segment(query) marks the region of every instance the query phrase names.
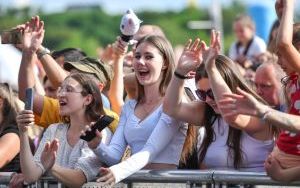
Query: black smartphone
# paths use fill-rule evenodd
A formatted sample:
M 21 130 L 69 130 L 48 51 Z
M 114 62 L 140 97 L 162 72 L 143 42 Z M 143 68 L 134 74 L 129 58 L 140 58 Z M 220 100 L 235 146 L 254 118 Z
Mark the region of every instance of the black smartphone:
M 196 98 L 190 88 L 186 87 L 184 87 L 185 92 L 189 98 L 191 100 L 189 101 L 193 101 L 197 99 Z
M 80 138 L 88 142 L 92 140 L 95 136 L 96 138 L 96 130 L 98 130 L 100 132 L 111 123 L 114 119 L 113 117 L 107 115 L 103 115 L 105 116 L 100 117 L 96 122 L 93 126 L 92 124 L 91 131 L 86 131 L 85 134 L 87 135 L 83 136 L 80 136 Z
M 4 44 L 20 44 L 22 43 L 21 39 L 22 41 L 22 34 L 20 30 L 16 29 L 11 29 L 13 30 L 3 31 L 1 34 L 1 43 Z
M 33 88 L 27 88 L 25 92 L 26 92 L 25 95 L 25 110 L 33 110 Z

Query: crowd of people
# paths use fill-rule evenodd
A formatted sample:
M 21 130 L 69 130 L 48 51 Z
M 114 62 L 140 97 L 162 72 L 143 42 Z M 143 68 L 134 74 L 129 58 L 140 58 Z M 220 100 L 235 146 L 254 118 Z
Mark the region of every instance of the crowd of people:
M 29 21 L 16 27 L 22 34 L 22 44 L 15 47 L 22 51 L 22 57 L 18 80 L 18 91 L 14 92 L 8 84 L 0 82 L 0 172 L 16 172 L 10 183 L 10 187 L 19 187 L 26 183 L 33 183 L 44 175 L 50 175 L 69 187 L 79 187 L 90 181 L 96 181 L 111 186 L 121 181 L 141 169 L 216 169 L 255 172 L 265 172 L 274 180 L 287 182 L 300 180 L 300 70 L 300 23 L 293 23 L 295 0 L 276 0 L 275 7 L 278 18 L 271 31 L 268 46 L 262 39 L 255 35 L 255 24 L 248 15 L 238 15 L 233 24 L 233 28 L 236 38 L 231 47 L 228 56 L 221 54 L 221 34 L 217 31 L 212 29 L 209 43 L 199 39 L 188 39 L 181 54 L 175 54 L 172 45 L 160 27 L 153 25 L 142 25 L 133 38 L 138 42 L 131 47 L 119 37 L 111 44 L 107 46 L 98 58 L 88 57 L 81 49 L 69 48 L 50 52 L 43 44 L 45 32 L 45 23 L 37 16 L 32 17 Z M 95 136 L 89 142 L 80 138 L 92 130 L 94 123 L 107 114 L 114 120 L 101 131 L 95 130 Z M 26 100 L 25 91 L 28 87 L 34 89 L 32 110 L 24 110 L 22 101 Z M 34 69 L 38 64 L 43 71 L 42 77 L 36 76 Z

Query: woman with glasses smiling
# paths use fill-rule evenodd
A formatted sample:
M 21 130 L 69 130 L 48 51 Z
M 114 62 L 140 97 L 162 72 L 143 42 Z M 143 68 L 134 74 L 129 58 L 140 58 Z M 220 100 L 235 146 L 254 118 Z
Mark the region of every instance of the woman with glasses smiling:
M 87 75 L 80 73 L 72 73 L 64 80 L 61 86 L 58 90 L 57 96 L 60 104 L 60 114 L 63 118 L 64 122 L 50 125 L 45 132 L 34 156 L 32 154 L 29 147 L 27 127 L 34 122 L 34 116 L 32 111 L 28 110 L 21 111 L 17 117 L 17 121 L 19 129 L 21 142 L 20 158 L 22 171 L 26 182 L 31 183 L 36 181 L 44 174 L 50 174 L 69 187 L 81 187 L 85 182 L 90 181 L 95 178 L 101 165 L 99 160 L 92 150 L 90 150 L 86 141 L 80 139 L 81 131 L 88 125 L 97 120 L 100 116 L 105 114 L 102 103 L 101 94 L 94 79 Z M 110 141 L 111 133 L 107 127 L 102 132 L 103 135 L 102 142 L 107 143 Z
M 224 118 L 223 113 L 218 107 L 218 101 L 222 98 L 224 93 L 236 93 L 236 88 L 239 87 L 254 95 L 259 101 L 263 101 L 246 83 L 235 67 L 233 61 L 224 55 L 219 55 L 220 51 L 220 41 L 219 34 L 213 30 L 211 34 L 211 43 L 209 47 L 198 39 L 193 42 L 189 40 L 180 58 L 175 73 L 167 90 L 164 102 L 164 111 L 168 114 L 180 120 L 191 124 L 203 126 L 205 130 L 203 142 L 201 144 L 199 154 L 199 168 L 204 169 L 235 169 L 247 171 L 264 171 L 264 161 L 267 156 L 272 150 L 274 143 L 273 139 L 274 133 L 269 126 L 265 126 L 260 119 L 248 116 L 237 115 Z M 195 75 L 197 88 L 196 93 L 200 100 L 187 103 L 183 103 L 183 87 L 184 79 Z

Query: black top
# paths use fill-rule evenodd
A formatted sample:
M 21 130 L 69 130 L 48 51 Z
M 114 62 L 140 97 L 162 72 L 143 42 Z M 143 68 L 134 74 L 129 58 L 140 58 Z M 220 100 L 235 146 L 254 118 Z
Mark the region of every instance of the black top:
M 19 155 L 18 153 L 13 160 L 9 163 L 3 167 L 1 169 L 0 167 L 0 172 L 21 172 L 20 164 L 20 160 Z M 18 135 L 19 137 L 19 132 L 17 126 L 12 124 L 11 124 L 7 126 L 6 126 L 3 131 L 3 132 L 0 133 L 0 138 L 6 134 L 9 133 L 14 133 Z

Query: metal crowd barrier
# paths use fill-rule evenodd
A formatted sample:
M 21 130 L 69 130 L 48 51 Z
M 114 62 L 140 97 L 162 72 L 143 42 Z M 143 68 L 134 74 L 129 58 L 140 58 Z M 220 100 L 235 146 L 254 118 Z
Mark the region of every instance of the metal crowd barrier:
M 122 182 L 114 186 L 116 188 L 167 188 L 165 187 L 174 188 L 190 188 L 194 187 L 211 188 L 219 187 L 223 188 L 232 187 L 243 187 L 247 188 L 249 187 L 253 188 L 254 187 L 258 188 L 267 187 L 300 187 L 300 181 L 289 183 L 279 182 L 272 180 L 264 173 L 245 172 L 235 171 L 206 170 L 205 170 L 142 170 L 129 177 Z M 43 188 L 56 187 L 60 188 L 64 187 L 61 183 L 57 182 L 54 178 L 50 177 L 42 177 L 39 181 L 33 184 L 26 187 L 33 188 Z M 8 184 L 13 173 L 6 173 L 0 172 L 0 188 L 8 187 Z M 84 188 L 93 188 L 108 187 L 95 182 L 89 182 L 83 185 Z

